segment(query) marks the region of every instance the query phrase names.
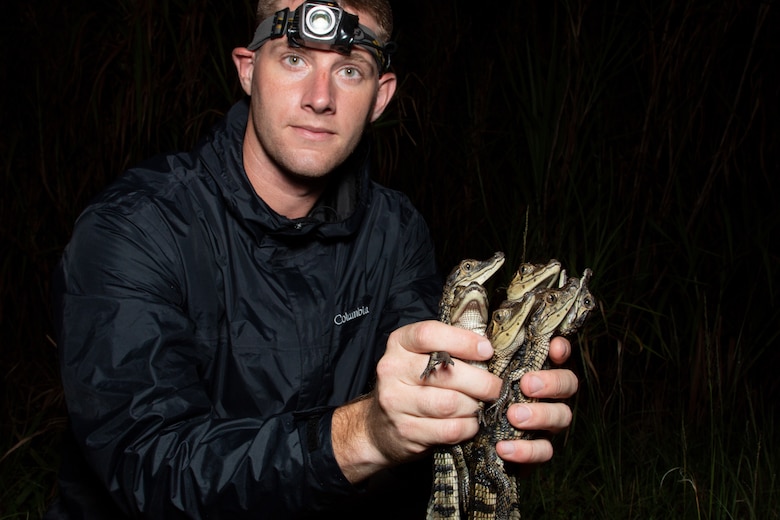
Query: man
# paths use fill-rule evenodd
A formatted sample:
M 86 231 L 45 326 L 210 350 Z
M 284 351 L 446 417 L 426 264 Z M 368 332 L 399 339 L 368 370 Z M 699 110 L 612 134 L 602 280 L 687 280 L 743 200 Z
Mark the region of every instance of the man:
M 364 128 L 379 117 L 393 96 L 397 77 L 387 70 L 391 15 L 386 0 L 344 0 L 341 5 L 295 0 L 261 1 L 258 9 L 259 27 L 250 46 L 233 50 L 233 58 L 247 99 L 237 103 L 194 151 L 158 158 L 127 172 L 81 214 L 61 263 L 55 291 L 62 375 L 74 448 L 64 452 L 60 499 L 48 517 L 119 518 L 123 517 L 188 518 L 297 517 L 344 509 L 357 517 L 391 515 L 387 510 L 359 511 L 374 489 L 398 485 L 397 475 L 437 444 L 460 442 L 476 434 L 478 401 L 497 398 L 501 380 L 464 362 L 419 379 L 432 351 L 446 351 L 463 360 L 487 359 L 491 345 L 481 336 L 433 321 L 441 286 L 426 225 L 404 196 L 370 182 Z M 572 413 L 563 403 L 537 403 L 510 408 L 509 419 L 523 429 L 558 431 L 568 426 Z M 528 395 L 545 398 L 571 397 L 578 382 L 569 370 L 553 370 L 527 375 L 521 382 Z M 498 447 L 502 458 L 519 463 L 537 463 L 552 457 L 549 441 L 506 441 Z M 569 357 L 570 343 L 557 337 L 550 354 L 558 363 Z M 404 502 L 404 495 L 394 495 L 395 506 Z

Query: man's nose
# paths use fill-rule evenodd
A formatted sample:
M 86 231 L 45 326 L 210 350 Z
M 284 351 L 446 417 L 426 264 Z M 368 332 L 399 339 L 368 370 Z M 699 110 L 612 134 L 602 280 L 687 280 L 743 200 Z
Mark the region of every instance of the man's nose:
M 333 110 L 333 90 L 332 77 L 329 70 L 322 69 L 315 72 L 310 78 L 310 82 L 303 100 L 305 107 L 309 107 L 317 113 L 321 113 Z

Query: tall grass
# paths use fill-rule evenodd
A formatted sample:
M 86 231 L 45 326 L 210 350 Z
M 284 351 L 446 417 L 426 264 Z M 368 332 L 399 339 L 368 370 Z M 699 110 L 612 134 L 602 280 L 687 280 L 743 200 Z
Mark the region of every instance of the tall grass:
M 402 84 L 395 104 L 374 128 L 379 181 L 407 192 L 429 221 L 443 270 L 461 259 L 506 251 L 510 264 L 559 258 L 575 274 L 590 266 L 600 307 L 580 336 L 570 365 L 581 378 L 581 390 L 571 401 L 576 419 L 569 430 L 555 439 L 557 455 L 529 478 L 521 493 L 526 518 L 623 518 L 768 519 L 780 517 L 778 433 L 773 402 L 778 398 L 778 244 L 778 96 L 772 68 L 778 61 L 778 12 L 774 3 L 721 3 L 708 0 L 512 2 L 492 6 L 486 14 L 462 0 L 436 0 L 412 6 L 395 5 L 400 50 L 394 62 Z M 3 82 L 11 91 L 1 100 L 4 122 L 0 143 L 5 191 L 0 208 L 2 247 L 1 362 L 5 373 L 0 425 L 0 518 L 38 517 L 55 491 L 58 440 L 65 423 L 48 307 L 48 279 L 80 208 L 125 167 L 153 153 L 189 146 L 239 95 L 228 51 L 252 35 L 252 6 L 246 1 L 175 0 L 98 3 L 81 1 L 38 6 L 13 4 L 2 21 Z
M 49 282 L 52 270 L 70 234 L 72 224 L 86 202 L 130 164 L 157 153 L 192 145 L 202 132 L 220 116 L 238 96 L 237 82 L 231 71 L 230 50 L 251 36 L 254 7 L 248 1 L 221 3 L 199 0 L 76 2 L 17 3 L 5 6 L 0 33 L 3 62 L 2 136 L 0 140 L 4 193 L 0 209 L 2 248 L 0 327 L 2 342 L 0 357 L 4 378 L 0 424 L 0 518 L 39 518 L 56 491 L 55 480 L 59 458 L 59 437 L 66 424 L 58 374 L 49 304 Z

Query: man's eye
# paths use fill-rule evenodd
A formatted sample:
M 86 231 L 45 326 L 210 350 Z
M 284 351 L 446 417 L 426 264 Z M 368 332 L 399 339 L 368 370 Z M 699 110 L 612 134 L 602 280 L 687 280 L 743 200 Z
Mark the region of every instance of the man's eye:
M 295 66 L 300 65 L 302 60 L 299 56 L 294 55 L 286 56 L 286 60 L 289 65 L 291 65 Z
M 361 77 L 361 73 L 359 69 L 352 67 L 345 67 L 342 71 L 343 75 L 349 78 L 357 78 Z

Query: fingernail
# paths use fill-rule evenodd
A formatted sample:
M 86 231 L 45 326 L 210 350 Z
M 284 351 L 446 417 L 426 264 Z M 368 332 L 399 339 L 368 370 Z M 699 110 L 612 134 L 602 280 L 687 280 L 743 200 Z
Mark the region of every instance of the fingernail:
M 512 455 L 515 451 L 515 445 L 511 442 L 504 441 L 497 443 L 496 448 L 497 452 L 502 456 L 507 456 Z
M 533 395 L 540 391 L 544 388 L 544 384 L 542 380 L 538 377 L 533 375 L 529 375 L 528 387 L 532 395 Z
M 493 354 L 493 347 L 489 341 L 480 341 L 477 346 L 478 353 L 481 357 L 486 359 L 491 357 Z
M 514 418 L 516 423 L 522 423 L 528 420 L 531 416 L 531 412 L 528 407 L 523 405 L 513 406 L 513 412 Z

